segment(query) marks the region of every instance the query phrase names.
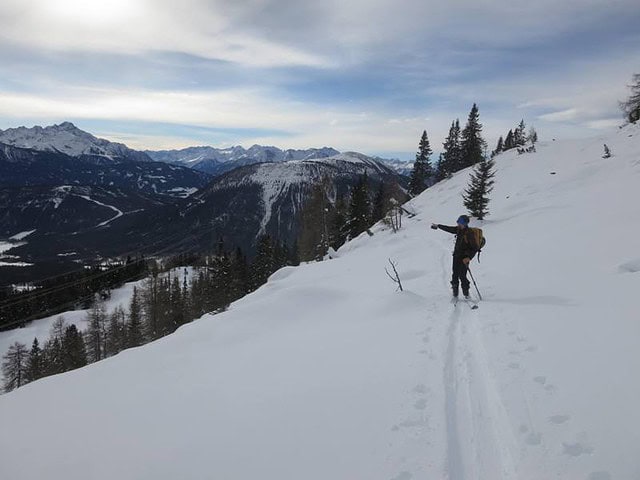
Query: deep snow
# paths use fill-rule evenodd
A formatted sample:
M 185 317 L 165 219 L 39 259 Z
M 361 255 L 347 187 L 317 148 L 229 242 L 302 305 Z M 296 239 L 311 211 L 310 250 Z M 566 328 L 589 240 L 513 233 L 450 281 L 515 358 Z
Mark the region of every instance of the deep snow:
M 500 154 L 490 217 L 483 225 L 488 242 L 479 264 L 473 261 L 472 270 L 485 299 L 477 311 L 448 303 L 452 235 L 428 229 L 430 222 L 452 223 L 462 211 L 460 195 L 468 180 L 468 171 L 432 187 L 408 206 L 418 212 L 396 235 L 379 226 L 340 249 L 335 260 L 278 270 L 264 287 L 232 305 L 228 312 L 207 316 L 158 341 L 85 368 L 39 381 L 0 397 L 0 477 L 16 479 L 303 479 L 307 480 L 524 479 L 614 480 L 640 478 L 640 386 L 636 378 L 640 363 L 637 293 L 640 289 L 639 226 L 640 128 L 632 126 L 589 141 L 560 141 L 539 144 L 537 154 Z M 406 291 L 399 293 L 383 271 L 389 257 L 396 261 Z M 602 160 L 603 142 L 608 144 L 615 156 Z

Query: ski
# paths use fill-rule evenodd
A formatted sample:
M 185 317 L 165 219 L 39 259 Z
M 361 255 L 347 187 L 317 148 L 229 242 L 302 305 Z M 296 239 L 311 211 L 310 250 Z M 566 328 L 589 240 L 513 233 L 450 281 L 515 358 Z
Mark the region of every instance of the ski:
M 470 308 L 472 310 L 479 309 L 478 302 L 474 302 L 471 298 L 472 297 L 465 297 L 464 300 Z

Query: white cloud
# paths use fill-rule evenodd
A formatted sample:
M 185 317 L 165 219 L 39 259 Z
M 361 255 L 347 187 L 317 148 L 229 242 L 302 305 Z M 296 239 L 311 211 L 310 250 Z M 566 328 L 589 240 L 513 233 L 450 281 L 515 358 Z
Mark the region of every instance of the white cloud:
M 222 9 L 218 10 L 214 4 L 204 8 L 202 2 L 195 0 L 184 0 L 177 2 L 142 0 L 19 0 L 8 0 L 0 3 L 0 18 L 11 19 L 2 23 L 4 41 L 37 49 L 70 52 L 91 52 L 137 54 L 153 51 L 179 52 L 201 57 L 260 67 L 288 66 L 295 65 L 322 67 L 330 65 L 329 59 L 307 52 L 299 46 L 280 44 L 265 37 L 256 37 L 241 28 L 234 28 Z
M 558 111 L 538 116 L 538 118 L 545 121 L 554 122 L 559 122 L 578 119 L 580 112 L 577 108 L 565 109 L 567 110 Z

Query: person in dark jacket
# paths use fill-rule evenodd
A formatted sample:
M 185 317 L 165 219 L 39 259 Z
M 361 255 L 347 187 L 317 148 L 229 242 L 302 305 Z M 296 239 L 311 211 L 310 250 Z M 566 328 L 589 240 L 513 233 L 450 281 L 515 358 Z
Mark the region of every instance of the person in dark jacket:
M 453 271 L 451 283 L 454 298 L 458 296 L 459 288 L 460 283 L 464 297 L 469 297 L 470 282 L 467 278 L 468 264 L 477 252 L 476 248 L 468 227 L 470 219 L 467 215 L 462 215 L 458 218 L 456 226 L 449 226 L 438 224 L 432 224 L 431 228 L 435 230 L 440 229 L 449 233 L 456 235 L 456 240 L 453 252 Z

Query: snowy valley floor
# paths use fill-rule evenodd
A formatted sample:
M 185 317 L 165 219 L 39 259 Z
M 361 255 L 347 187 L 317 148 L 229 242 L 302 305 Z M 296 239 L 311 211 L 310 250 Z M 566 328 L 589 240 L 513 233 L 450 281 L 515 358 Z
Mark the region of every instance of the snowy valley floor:
M 232 305 L 229 312 L 197 321 L 160 340 L 77 371 L 45 379 L 0 397 L 0 479 L 99 479 L 332 480 L 503 479 L 634 480 L 640 478 L 639 348 L 640 326 L 637 299 L 640 288 L 640 262 L 637 189 L 640 179 L 640 131 L 632 127 L 589 142 L 556 142 L 540 145 L 536 154 L 499 156 L 490 218 L 482 226 L 488 241 L 480 262 L 471 267 L 485 299 L 474 312 L 466 304 L 450 305 L 448 292 L 453 236 L 427 228 L 432 221 L 452 224 L 461 212 L 460 193 L 467 182 L 468 171 L 435 186 L 409 204 L 417 212 L 396 235 L 377 225 L 374 237 L 362 236 L 345 246 L 334 260 L 279 270 L 264 287 Z M 388 257 L 396 261 L 406 291 L 399 293 L 384 272 Z M 616 155 L 607 161 L 599 158 L 605 141 Z

